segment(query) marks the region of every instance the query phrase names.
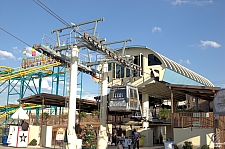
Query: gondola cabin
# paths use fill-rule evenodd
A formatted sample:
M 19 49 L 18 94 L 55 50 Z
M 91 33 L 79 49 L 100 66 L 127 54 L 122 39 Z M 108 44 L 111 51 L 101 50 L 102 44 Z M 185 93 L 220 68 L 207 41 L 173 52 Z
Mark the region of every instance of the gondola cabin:
M 124 85 L 126 86 L 112 86 L 110 90 L 109 99 L 109 111 L 127 112 L 138 111 L 140 110 L 140 106 L 138 90 L 137 88 L 129 85 Z

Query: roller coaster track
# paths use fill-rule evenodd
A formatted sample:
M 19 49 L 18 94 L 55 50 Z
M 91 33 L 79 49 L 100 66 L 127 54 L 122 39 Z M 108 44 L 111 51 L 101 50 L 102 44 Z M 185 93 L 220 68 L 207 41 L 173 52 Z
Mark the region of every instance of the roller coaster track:
M 4 66 L 0 66 L 0 68 L 4 68 L 4 70 L 1 70 L 0 73 L 0 82 L 3 81 L 10 80 L 14 78 L 18 78 L 35 72 L 44 71 L 49 68 L 56 66 L 58 66 L 62 63 L 56 61 L 56 62 L 44 65 L 41 65 L 36 67 L 32 67 L 25 69 L 21 69 L 17 71 L 12 71 L 15 69 Z
M 11 110 L 0 115 L 0 118 L 6 117 L 8 115 L 15 113 L 18 109 L 19 108 L 14 108 L 16 109 Z M 36 106 L 24 107 L 24 110 L 33 109 L 42 107 L 40 106 L 42 105 L 38 105 Z

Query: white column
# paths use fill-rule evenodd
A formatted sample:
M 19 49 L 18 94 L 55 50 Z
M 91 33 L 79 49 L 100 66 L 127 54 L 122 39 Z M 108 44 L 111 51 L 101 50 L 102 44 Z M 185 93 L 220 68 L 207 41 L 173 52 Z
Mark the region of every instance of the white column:
M 142 111 L 143 117 L 146 117 L 146 119 L 149 119 L 149 111 L 150 113 L 149 104 L 149 98 L 148 94 L 142 94 Z M 149 123 L 147 122 L 143 122 L 142 126 L 143 124 L 143 129 L 145 127 L 146 129 L 149 125 Z
M 107 108 L 107 97 L 108 81 L 108 64 L 106 63 L 103 64 L 102 75 L 102 90 L 101 95 L 100 112 L 100 128 L 99 132 L 97 145 L 97 149 L 106 149 L 108 145 L 108 139 L 106 129 L 106 118 L 107 114 L 106 116 Z
M 68 118 L 68 128 L 67 132 L 68 140 L 68 148 L 71 149 L 76 149 L 77 135 L 76 137 L 75 126 L 76 106 L 76 102 L 77 84 L 77 80 L 78 62 L 78 53 L 79 49 L 75 46 L 72 48 L 71 59 L 71 66 L 70 83 L 69 101 Z

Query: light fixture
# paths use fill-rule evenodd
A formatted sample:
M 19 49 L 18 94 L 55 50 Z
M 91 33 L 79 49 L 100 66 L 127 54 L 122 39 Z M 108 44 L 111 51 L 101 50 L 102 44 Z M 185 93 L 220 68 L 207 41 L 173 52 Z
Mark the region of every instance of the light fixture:
M 104 46 L 103 46 L 101 46 L 102 51 L 104 51 L 105 53 L 106 49 Z
M 93 39 L 93 43 L 96 48 L 98 47 L 98 42 L 94 40 Z
M 92 42 L 94 40 L 90 37 L 88 37 L 89 42 Z
M 100 43 L 98 43 L 97 48 L 98 46 L 99 50 L 102 50 L 102 47 Z

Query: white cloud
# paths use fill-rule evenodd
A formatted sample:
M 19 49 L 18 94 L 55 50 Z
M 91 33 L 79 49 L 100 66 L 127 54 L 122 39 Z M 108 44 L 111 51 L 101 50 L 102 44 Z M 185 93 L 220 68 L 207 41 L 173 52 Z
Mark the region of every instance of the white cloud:
M 51 78 L 49 77 L 44 77 L 43 79 L 42 77 L 41 87 L 42 89 L 50 91 L 52 88 L 49 84 L 50 83 L 51 85 Z M 34 87 L 34 86 L 38 87 L 39 83 L 39 79 L 34 79 L 34 83 L 32 82 L 27 81 L 27 85 L 28 84 L 28 82 L 30 87 Z M 17 83 L 20 84 L 20 83 L 21 82 Z
M 191 64 L 188 58 L 186 61 L 187 64 Z
M 225 84 L 223 84 L 222 83 L 221 88 L 224 88 L 225 90 Z
M 174 0 L 176 1 L 171 1 L 171 4 L 174 5 L 179 5 L 184 4 L 190 2 L 187 0 Z
M 152 32 L 153 33 L 157 31 L 161 32 L 162 31 L 160 27 L 153 27 Z
M 82 98 L 83 99 L 97 101 L 93 98 L 99 95 L 93 94 L 88 93 L 88 94 L 83 95 Z M 79 97 L 78 96 L 78 98 L 79 98 Z
M 0 58 L 7 58 L 5 57 L 12 59 L 17 59 L 15 57 L 11 52 L 5 51 L 0 50 Z
M 173 5 L 176 6 L 174 5 L 188 4 L 196 5 L 200 6 L 213 3 L 213 0 L 172 0 L 174 1 L 170 1 L 172 5 Z
M 181 58 L 178 63 L 181 64 L 183 61 Z
M 179 64 L 183 64 L 181 63 L 187 64 L 191 64 L 190 60 L 189 59 L 185 60 L 180 59 L 179 62 Z
M 12 47 L 13 50 L 17 50 L 19 48 L 17 47 Z
M 31 57 L 32 57 L 32 51 L 31 53 L 32 49 L 31 47 L 27 47 L 25 48 L 26 52 L 26 56 Z M 36 56 L 40 56 L 41 54 L 41 52 L 40 54 L 37 50 L 36 52 Z
M 200 43 L 201 41 L 200 47 L 204 49 L 205 49 L 210 46 L 214 48 L 220 48 L 218 47 L 222 46 L 214 41 L 205 40 L 207 41 L 205 41 L 201 40 Z

